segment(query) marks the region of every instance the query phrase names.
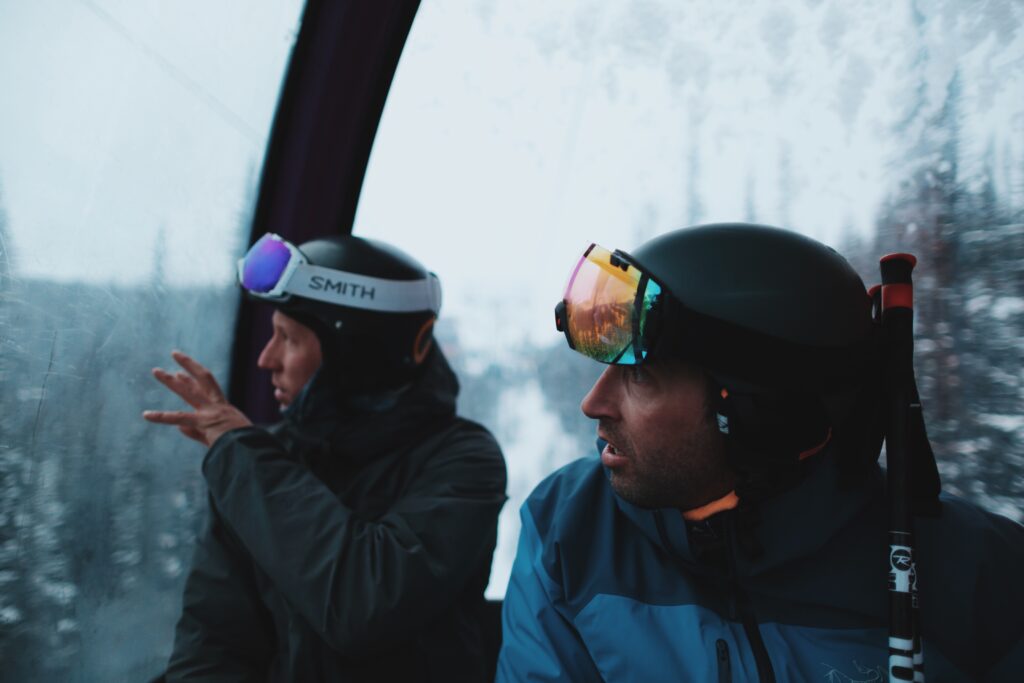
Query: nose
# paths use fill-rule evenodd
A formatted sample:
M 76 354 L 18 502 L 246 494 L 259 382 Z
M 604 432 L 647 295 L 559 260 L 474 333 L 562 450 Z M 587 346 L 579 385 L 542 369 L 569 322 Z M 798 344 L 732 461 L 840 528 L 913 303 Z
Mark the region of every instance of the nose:
M 586 416 L 592 419 L 617 419 L 619 415 L 618 402 L 619 374 L 615 366 L 609 366 L 604 371 L 581 402 L 581 410 Z
M 261 352 L 257 360 L 257 366 L 262 369 L 274 371 L 280 369 L 281 365 L 280 356 L 278 352 L 277 335 L 275 334 L 267 343 Z

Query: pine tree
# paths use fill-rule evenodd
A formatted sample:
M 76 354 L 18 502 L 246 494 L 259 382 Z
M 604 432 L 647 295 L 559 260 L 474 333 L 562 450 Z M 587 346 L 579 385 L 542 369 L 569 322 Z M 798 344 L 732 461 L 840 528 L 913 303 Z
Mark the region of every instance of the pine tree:
M 915 118 L 903 121 L 900 130 L 917 132 L 904 156 L 906 178 L 887 201 L 877 223 L 875 253 L 909 251 L 919 258 L 915 277 L 915 362 L 928 426 L 946 487 L 1004 512 L 1009 508 L 1002 503 L 1024 495 L 1024 455 L 1016 437 L 1024 427 L 1018 420 L 1024 400 L 1020 350 L 1016 341 L 1024 331 L 1024 311 L 1020 304 L 1024 282 L 1024 235 L 1020 225 L 1009 222 L 1010 210 L 998 193 L 994 178 L 994 142 L 989 143 L 981 170 L 968 177 L 962 150 L 962 79 L 957 69 L 948 82 L 940 108 L 926 116 L 927 104 L 919 100 L 912 109 Z

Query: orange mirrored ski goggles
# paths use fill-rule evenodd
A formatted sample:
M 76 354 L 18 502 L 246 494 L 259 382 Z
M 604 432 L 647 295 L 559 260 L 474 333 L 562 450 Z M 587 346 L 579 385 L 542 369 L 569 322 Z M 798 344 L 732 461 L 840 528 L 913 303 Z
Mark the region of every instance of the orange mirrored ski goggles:
M 639 365 L 647 356 L 650 346 L 647 337 L 650 314 L 662 295 L 662 287 L 633 262 L 627 254 L 618 250 L 613 252 L 592 243 L 585 251 L 571 272 L 562 300 L 555 306 L 556 328 L 564 333 L 570 348 L 590 358 L 607 364 L 628 365 Z

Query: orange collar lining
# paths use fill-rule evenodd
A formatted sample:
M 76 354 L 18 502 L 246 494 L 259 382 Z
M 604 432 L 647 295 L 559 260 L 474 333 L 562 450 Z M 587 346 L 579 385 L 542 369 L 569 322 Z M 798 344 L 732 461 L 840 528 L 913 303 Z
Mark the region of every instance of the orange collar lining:
M 724 496 L 700 507 L 682 512 L 683 518 L 688 521 L 701 521 L 710 517 L 722 511 L 736 508 L 739 504 L 739 498 L 734 490 L 728 493 Z

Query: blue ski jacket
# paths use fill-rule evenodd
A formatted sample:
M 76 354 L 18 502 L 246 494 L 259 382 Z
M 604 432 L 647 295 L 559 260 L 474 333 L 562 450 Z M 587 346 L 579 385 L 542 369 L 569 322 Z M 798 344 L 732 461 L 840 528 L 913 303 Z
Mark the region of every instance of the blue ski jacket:
M 686 522 L 677 509 L 642 510 L 615 495 L 598 458 L 583 458 L 557 471 L 538 486 L 521 509 L 522 531 L 503 610 L 503 641 L 496 680 L 518 683 L 528 681 L 824 681 L 830 683 L 886 680 L 888 649 L 888 525 L 882 470 L 875 467 L 865 484 L 844 491 L 831 452 L 819 454 L 800 484 L 760 505 L 755 519 L 737 510 L 723 511 L 702 522 Z M 917 571 L 927 681 L 1024 681 L 1024 527 L 946 494 L 939 517 L 916 517 Z

